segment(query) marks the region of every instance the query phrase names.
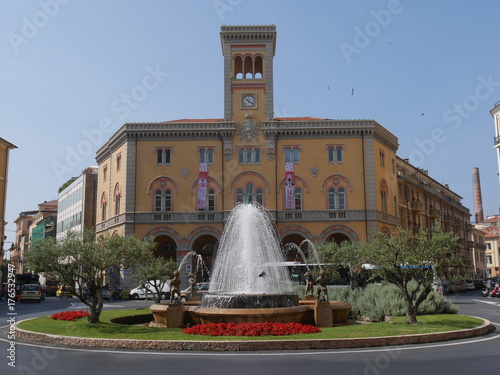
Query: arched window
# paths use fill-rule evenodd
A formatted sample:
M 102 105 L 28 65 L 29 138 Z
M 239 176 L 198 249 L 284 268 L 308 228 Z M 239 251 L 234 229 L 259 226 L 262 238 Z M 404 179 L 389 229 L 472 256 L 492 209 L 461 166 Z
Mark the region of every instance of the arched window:
M 302 210 L 302 189 L 300 188 L 295 188 L 294 195 L 294 209 L 297 210 Z
M 382 179 L 380 186 L 381 207 L 382 212 L 387 213 L 387 201 L 388 189 L 387 184 L 384 179 L 383 181 Z
M 172 211 L 172 194 L 170 189 L 168 189 L 164 191 L 158 190 L 156 190 L 155 195 L 155 211 L 157 212 Z
M 346 206 L 345 203 L 345 189 L 342 187 L 341 186 L 338 190 L 337 194 L 338 204 L 338 209 L 343 210 L 344 210 Z
M 115 186 L 114 192 L 115 208 L 115 215 L 120 215 L 120 211 L 121 195 L 121 188 L 119 183 L 118 182 Z
M 248 55 L 244 57 L 238 55 L 234 57 L 233 66 L 234 71 L 233 72 L 235 79 L 263 79 L 263 69 L 264 63 L 263 58 L 260 54 L 256 56 Z
M 237 195 L 236 193 L 237 200 L 236 198 L 237 203 L 243 203 L 244 196 L 243 189 L 239 188 L 237 190 Z
M 336 208 L 336 204 L 335 206 L 336 200 L 336 196 L 335 189 L 333 188 L 329 188 L 328 191 L 328 209 L 331 210 L 335 210 Z
M 255 202 L 261 204 L 259 205 L 264 205 L 264 193 L 262 188 L 255 189 L 253 183 L 247 183 L 245 189 L 239 188 L 236 191 L 236 203 L 251 203 Z
M 216 204 L 215 199 L 215 190 L 213 189 L 209 189 L 207 196 L 207 203 L 208 203 L 207 207 L 208 211 L 215 211 Z
M 332 187 L 328 189 L 328 209 L 331 210 L 345 210 L 346 208 L 346 195 L 345 188 L 343 187 L 339 187 L 336 191 L 336 189 Z
M 263 205 L 263 190 L 260 188 L 259 188 L 256 190 L 255 201 L 261 205 Z
M 106 193 L 103 193 L 101 197 L 101 219 L 102 221 L 106 221 L 107 217 L 107 202 Z
M 120 215 L 120 205 L 121 197 L 122 196 L 118 195 L 116 196 L 115 197 L 115 215 Z

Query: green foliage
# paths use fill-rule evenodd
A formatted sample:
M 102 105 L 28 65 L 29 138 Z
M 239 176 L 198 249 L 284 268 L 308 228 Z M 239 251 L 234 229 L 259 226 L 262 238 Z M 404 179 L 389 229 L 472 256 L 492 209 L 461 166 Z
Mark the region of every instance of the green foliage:
M 374 322 L 384 321 L 386 316 L 406 316 L 406 310 L 405 302 L 402 291 L 398 287 L 393 284 L 369 284 L 365 289 L 353 289 L 346 287 L 329 287 L 329 300 L 346 302 L 352 305 L 351 318 L 357 320 L 368 320 Z M 430 292 L 425 301 L 420 304 L 417 313 L 420 316 L 424 315 L 447 314 L 456 314 L 459 308 L 451 302 L 445 297 L 435 292 Z M 305 292 L 305 287 L 301 285 L 294 285 L 294 291 L 299 294 L 299 297 L 303 297 Z M 409 289 L 412 290 L 418 286 L 416 281 L 409 282 Z
M 368 262 L 376 266 L 376 274 L 381 278 L 397 286 L 402 292 L 406 308 L 407 324 L 417 323 L 416 315 L 419 307 L 431 291 L 436 275 L 441 274 L 445 267 L 461 266 L 462 262 L 460 258 L 456 253 L 458 236 L 450 232 L 446 232 L 436 229 L 431 232 L 425 230 L 415 233 L 400 229 L 398 236 L 390 236 L 384 233 L 378 233 L 372 242 L 362 246 L 362 252 L 366 255 Z M 410 288 L 410 283 L 413 279 L 417 283 Z
M 340 245 L 334 242 L 328 242 L 319 247 L 318 254 L 323 263 L 325 263 L 325 268 L 333 280 L 340 279 L 339 269 L 342 268 L 348 270 L 350 284 L 352 289 L 358 288 L 358 279 L 362 264 L 366 262 L 366 254 L 363 253 L 359 243 L 353 243 L 349 241 L 343 241 Z
M 112 270 L 118 268 L 127 269 L 132 267 L 148 258 L 155 246 L 153 239 L 143 241 L 131 236 L 117 236 L 101 235 L 96 237 L 94 232 L 88 231 L 82 234 L 69 233 L 63 241 L 57 241 L 53 238 L 49 238 L 35 242 L 30 250 L 25 253 L 25 260 L 30 268 L 35 271 L 56 272 L 64 284 L 76 286 L 75 295 L 90 308 L 91 312 L 88 321 L 92 323 L 98 323 L 100 314 L 102 310 L 102 296 L 101 291 L 106 279 Z M 91 295 L 91 301 L 87 301 L 83 294 L 86 287 Z
M 58 189 L 58 193 L 60 193 L 72 183 L 76 180 L 76 178 L 72 178 L 70 179 L 66 182 Z

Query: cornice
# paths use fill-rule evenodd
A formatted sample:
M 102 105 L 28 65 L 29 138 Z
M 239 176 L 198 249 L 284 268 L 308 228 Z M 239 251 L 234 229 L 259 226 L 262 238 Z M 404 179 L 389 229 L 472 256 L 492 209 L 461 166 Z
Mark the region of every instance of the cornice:
M 126 123 L 110 138 L 107 143 L 96 152 L 96 160 L 99 163 L 109 157 L 111 152 L 119 147 L 125 142 L 132 140 L 200 140 L 205 139 L 216 140 L 231 139 L 235 131 L 235 123 L 231 121 L 209 122 L 186 122 L 181 122 L 138 123 Z

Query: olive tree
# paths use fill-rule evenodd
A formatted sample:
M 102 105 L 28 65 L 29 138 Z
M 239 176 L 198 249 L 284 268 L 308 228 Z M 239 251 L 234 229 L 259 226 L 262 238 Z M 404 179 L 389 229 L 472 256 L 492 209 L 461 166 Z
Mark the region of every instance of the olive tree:
M 145 241 L 140 240 L 132 236 L 95 235 L 94 231 L 87 231 L 82 234 L 70 232 L 64 240 L 58 241 L 54 238 L 49 238 L 35 242 L 31 248 L 25 255 L 25 259 L 31 269 L 35 271 L 50 271 L 55 272 L 60 276 L 61 281 L 76 286 L 75 295 L 86 305 L 90 308 L 89 323 L 98 323 L 103 306 L 102 297 L 102 289 L 105 285 L 105 280 L 112 270 L 118 268 L 127 269 L 132 268 L 152 255 L 155 245 L 151 238 Z M 91 298 L 87 300 L 84 290 L 86 289 Z
M 147 290 L 156 295 L 155 302 L 159 303 L 162 296 L 164 287 L 169 281 L 177 265 L 174 260 L 167 260 L 162 257 L 150 257 L 138 268 L 134 274 L 134 281 L 144 285 Z
M 359 286 L 358 279 L 363 265 L 366 261 L 366 255 L 361 250 L 361 243 L 353 243 L 349 241 L 344 241 L 340 244 L 333 242 L 327 242 L 320 247 L 318 251 L 320 257 L 325 264 L 325 266 L 332 275 L 337 275 L 339 267 L 347 270 L 349 278 L 351 289 L 357 289 Z
M 376 233 L 374 240 L 362 247 L 364 253 L 368 262 L 374 266 L 374 272 L 383 279 L 397 286 L 402 291 L 406 309 L 406 323 L 411 324 L 417 323 L 417 314 L 419 306 L 427 297 L 432 290 L 435 278 L 444 272 L 445 268 L 460 267 L 463 263 L 461 259 L 457 254 L 457 248 L 458 236 L 453 233 L 435 229 L 430 231 L 422 230 L 416 233 L 407 230 L 399 229 L 399 233 L 395 235 L 389 235 L 385 233 Z M 416 280 L 416 286 L 409 287 L 412 280 Z

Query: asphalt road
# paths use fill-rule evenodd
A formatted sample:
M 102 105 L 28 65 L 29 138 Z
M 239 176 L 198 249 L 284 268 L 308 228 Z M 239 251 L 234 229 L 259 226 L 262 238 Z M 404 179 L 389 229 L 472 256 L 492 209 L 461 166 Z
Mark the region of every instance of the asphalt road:
M 10 323 L 8 319 L 14 317 L 16 321 L 79 307 L 79 301 L 74 299 L 63 300 L 49 298 L 41 303 L 15 304 L 15 315 L 8 315 L 7 302 L 0 302 L 0 374 L 44 374 L 51 375 L 94 374 L 119 375 L 138 374 L 205 374 L 209 375 L 236 374 L 278 375 L 283 374 L 361 374 L 365 375 L 392 374 L 450 374 L 459 375 L 464 374 L 497 373 L 500 344 L 500 333 L 496 331 L 486 336 L 471 339 L 430 344 L 393 347 L 343 350 L 255 352 L 239 353 L 165 352 L 89 349 L 69 347 L 56 347 L 38 343 L 30 343 L 16 339 L 15 352 L 15 368 L 10 366 L 8 335 Z M 488 299 L 481 297 L 478 290 L 449 297 L 460 307 L 460 313 L 486 318 L 500 328 L 500 299 Z M 152 301 L 113 301 L 105 304 L 105 309 L 149 307 Z

